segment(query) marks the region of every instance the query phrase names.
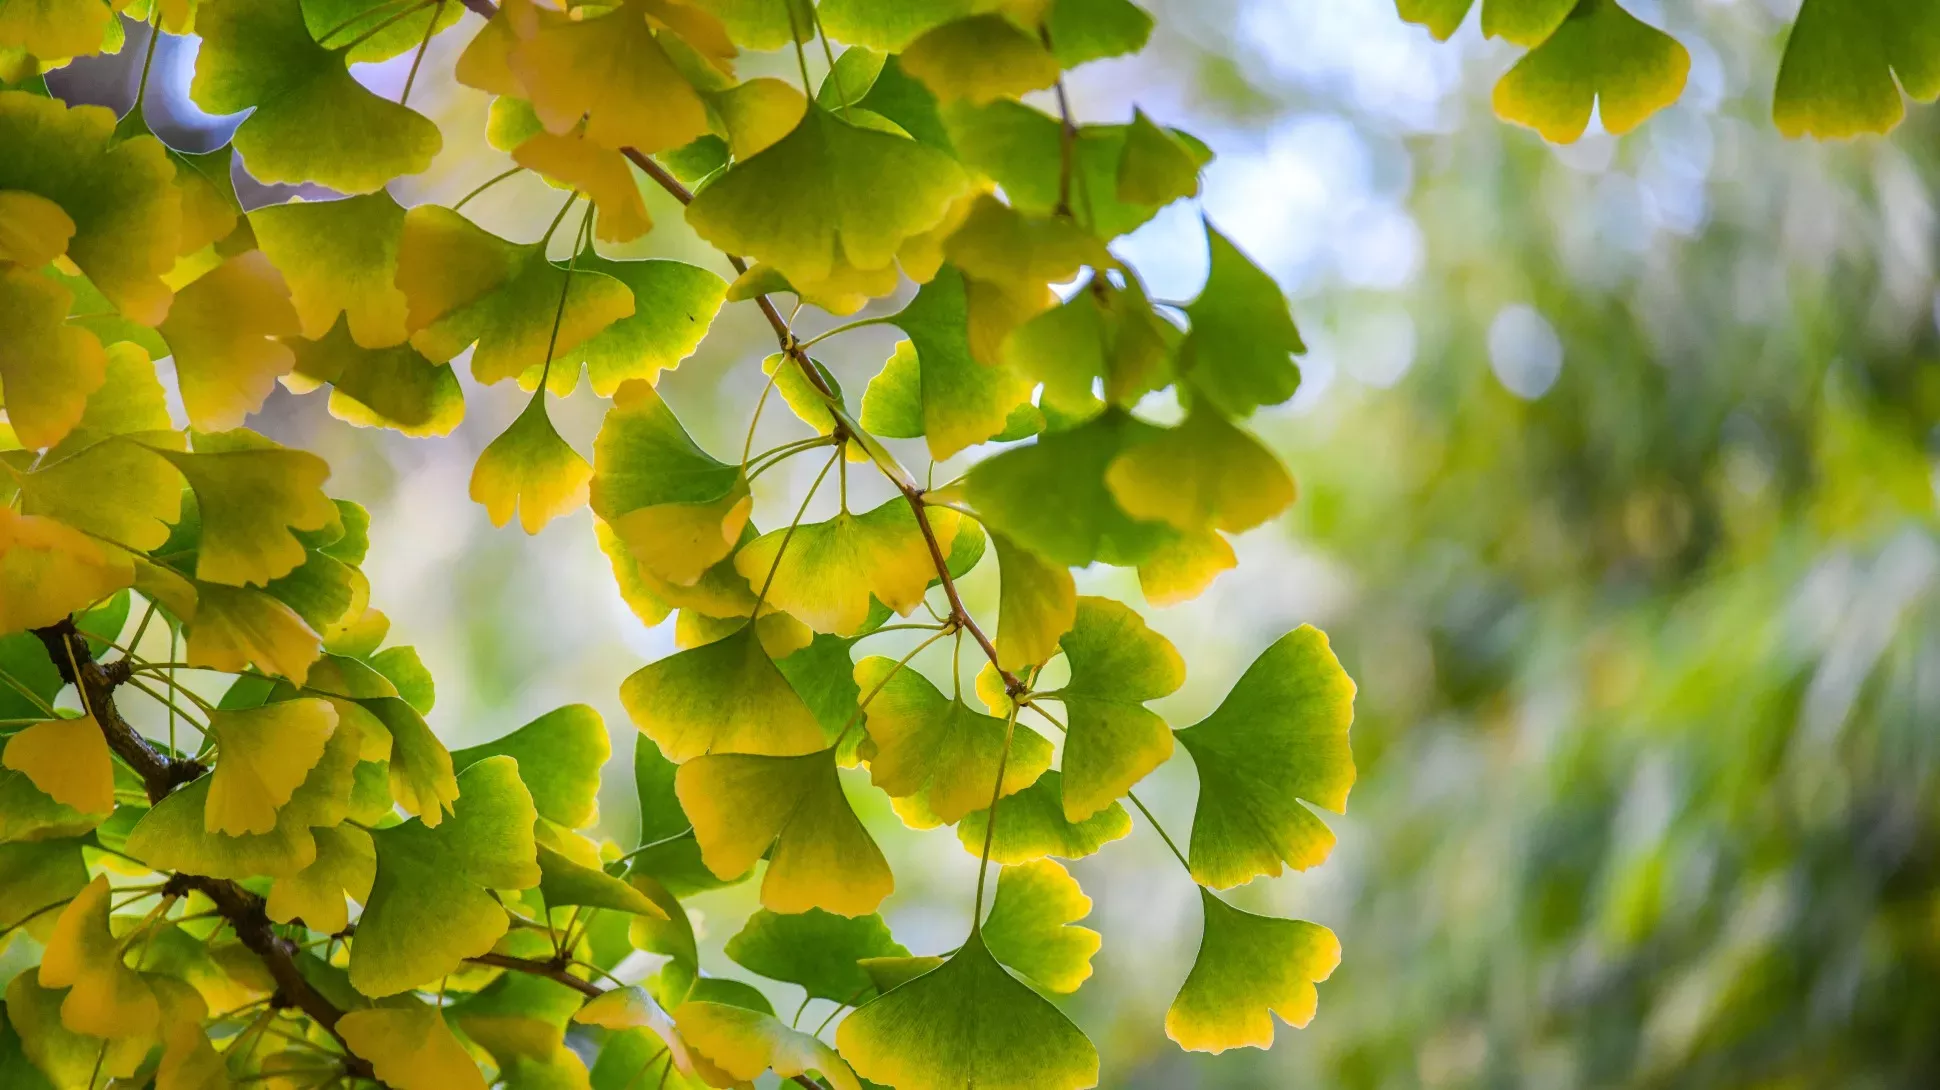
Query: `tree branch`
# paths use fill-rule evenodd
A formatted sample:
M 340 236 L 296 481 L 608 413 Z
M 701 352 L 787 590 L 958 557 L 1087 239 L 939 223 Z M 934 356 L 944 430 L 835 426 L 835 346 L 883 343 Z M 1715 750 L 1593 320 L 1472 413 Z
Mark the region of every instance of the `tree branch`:
M 151 804 L 159 802 L 176 787 L 201 775 L 206 769 L 200 762 L 161 753 L 126 722 L 115 705 L 114 690 L 131 672 L 125 660 L 101 665 L 70 617 L 52 626 L 35 630 L 64 682 L 75 685 L 114 752 L 140 776 Z M 343 1013 L 309 983 L 296 964 L 296 945 L 274 932 L 263 898 L 230 881 L 179 873 L 170 876 L 167 884 L 181 893 L 193 890 L 205 894 L 234 929 L 240 941 L 265 963 L 284 1002 L 302 1011 L 334 1036 L 343 1050 L 342 1061 L 350 1075 L 378 1083 L 368 1062 L 352 1053 L 336 1027 Z

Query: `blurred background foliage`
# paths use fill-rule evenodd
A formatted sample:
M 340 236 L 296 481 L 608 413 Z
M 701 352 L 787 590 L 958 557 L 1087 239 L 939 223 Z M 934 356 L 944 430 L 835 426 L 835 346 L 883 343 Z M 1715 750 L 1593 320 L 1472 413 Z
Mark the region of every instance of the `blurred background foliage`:
M 1934 514 L 1940 435 L 1940 323 L 1934 214 L 1940 111 L 1917 109 L 1892 140 L 1826 145 L 1783 142 L 1769 123 L 1771 77 L 1794 2 L 1725 0 L 1633 5 L 1693 52 L 1685 99 L 1632 136 L 1553 148 L 1489 115 L 1487 90 L 1514 54 L 1468 27 L 1446 46 L 1396 19 L 1388 0 L 1165 0 L 1153 46 L 1139 57 L 1080 70 L 1072 91 L 1087 121 L 1147 114 L 1200 135 L 1217 153 L 1198 206 L 1176 206 L 1120 245 L 1158 298 L 1189 299 L 1205 276 L 1201 210 L 1285 284 L 1312 347 L 1299 397 L 1253 422 L 1295 469 L 1302 495 L 1291 515 L 1238 541 L 1241 563 L 1197 602 L 1147 613 L 1194 664 L 1188 687 L 1160 705 L 1178 725 L 1202 715 L 1272 635 L 1305 620 L 1325 627 L 1361 688 L 1354 737 L 1361 776 L 1330 867 L 1245 888 L 1237 900 L 1330 925 L 1346 949 L 1314 1023 L 1266 1053 L 1184 1056 L 1162 1037 L 1161 1014 L 1193 954 L 1194 893 L 1147 829 L 1076 865 L 1106 945 L 1072 1012 L 1101 1045 L 1110 1087 L 1915 1087 L 1940 1085 L 1940 549 Z M 616 704 L 621 677 L 673 648 L 671 625 L 645 630 L 620 603 L 583 511 L 537 538 L 493 530 L 464 491 L 475 452 L 518 411 L 515 390 L 475 388 L 466 375 L 469 420 L 451 439 L 412 441 L 330 420 L 320 399 L 279 395 L 259 427 L 332 459 L 335 491 L 373 508 L 372 596 L 439 678 L 434 724 L 453 746 L 492 736 L 566 700 L 597 704 L 616 733 L 603 828 L 632 844 L 631 731 Z M 766 329 L 746 303 L 729 308 L 701 354 L 662 380 L 667 399 L 717 452 L 734 447 L 760 385 Z M 884 913 L 911 950 L 932 952 L 960 933 L 972 861 L 943 830 L 886 836 L 900 885 Z M 461 90 L 427 108 L 447 131 L 447 152 L 399 197 L 453 199 L 506 162 L 483 142 L 484 97 Z M 476 202 L 486 227 L 532 238 L 557 201 L 524 178 Z M 855 392 L 893 343 L 870 330 L 832 342 L 824 361 Z M 50 79 L 69 98 L 113 101 L 134 49 Z M 731 919 L 755 900 L 746 886 L 698 897 L 714 971 L 744 976 L 718 953 Z M 649 199 L 658 228 L 628 252 L 708 260 L 672 207 Z M 183 96 L 193 43 L 166 41 L 156 60 L 182 108 L 171 123 L 221 134 Z M 1188 826 L 1193 778 L 1183 765 L 1162 770 L 1146 796 L 1175 829 Z M 584 392 L 554 409 L 567 435 L 586 451 L 603 406 Z M 777 471 L 756 518 L 783 522 L 806 481 Z M 1127 573 L 1098 570 L 1080 583 L 1137 598 Z M 966 583 L 972 609 L 995 607 L 988 571 Z M 395 61 L 357 73 L 380 90 L 404 78 Z M 448 66 L 467 35 L 448 35 L 426 63 Z M 770 411 L 761 432 L 779 442 L 800 426 Z

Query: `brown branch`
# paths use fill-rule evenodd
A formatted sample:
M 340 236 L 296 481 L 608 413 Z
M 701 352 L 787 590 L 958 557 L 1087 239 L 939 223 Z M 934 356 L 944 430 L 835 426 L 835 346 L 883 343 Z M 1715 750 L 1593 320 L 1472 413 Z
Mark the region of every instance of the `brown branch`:
M 935 531 L 929 520 L 923 491 L 905 474 L 892 474 L 880 466 L 909 504 L 951 608 L 951 617 L 969 632 L 1003 679 L 1007 692 L 1014 697 L 1026 691 L 1027 685 L 1001 664 L 993 643 L 981 629 L 962 602 Z M 774 331 L 783 353 L 794 360 L 809 382 L 827 400 L 836 423 L 836 438 L 842 438 L 844 433 L 861 437 L 864 433 L 842 408 L 838 397 L 819 372 L 772 301 L 764 294 L 754 299 Z M 624 155 L 684 206 L 693 200 L 692 193 L 661 166 L 635 148 L 625 148 Z M 747 266 L 739 256 L 728 254 L 727 259 L 737 272 L 745 272 Z
M 161 753 L 126 722 L 115 704 L 114 689 L 129 677 L 130 668 L 125 660 L 104 664 L 97 662 L 85 636 L 78 631 L 70 617 L 52 626 L 35 630 L 64 682 L 75 685 L 114 752 L 141 777 L 150 802 L 158 803 L 176 787 L 201 775 L 206 769 L 199 761 Z M 235 931 L 240 941 L 263 961 L 277 985 L 281 1001 L 302 1011 L 335 1037 L 345 1051 L 341 1059 L 350 1075 L 378 1083 L 368 1062 L 352 1053 L 336 1027 L 342 1013 L 309 982 L 296 964 L 296 944 L 274 932 L 263 898 L 230 881 L 179 873 L 170 877 L 168 885 L 180 892 L 194 890 L 207 896 Z

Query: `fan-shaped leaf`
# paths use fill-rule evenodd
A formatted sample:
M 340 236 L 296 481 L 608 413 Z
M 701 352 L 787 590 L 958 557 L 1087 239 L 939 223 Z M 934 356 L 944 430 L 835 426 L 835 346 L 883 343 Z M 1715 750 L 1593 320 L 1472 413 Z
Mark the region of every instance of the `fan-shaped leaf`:
M 1233 1047 L 1269 1047 L 1274 1039 L 1273 1014 L 1298 1029 L 1308 1024 L 1317 1009 L 1316 982 L 1326 980 L 1340 961 L 1340 944 L 1330 930 L 1311 923 L 1260 916 L 1232 908 L 1203 888 L 1204 932 L 1198 958 L 1165 1017 L 1167 1035 L 1187 1050 L 1217 1053 Z
M 1055 993 L 1074 992 L 1092 973 L 1090 960 L 1103 942 L 1097 932 L 1073 924 L 1088 915 L 1093 904 L 1063 867 L 1049 859 L 1001 868 L 991 912 L 982 924 L 982 935 L 993 958 Z

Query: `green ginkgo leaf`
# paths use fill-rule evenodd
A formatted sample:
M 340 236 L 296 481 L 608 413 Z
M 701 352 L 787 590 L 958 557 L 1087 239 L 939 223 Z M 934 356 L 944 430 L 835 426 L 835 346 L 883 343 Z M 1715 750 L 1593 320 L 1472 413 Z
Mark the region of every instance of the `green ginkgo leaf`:
M 708 570 L 726 558 L 742 537 L 752 503 L 743 467 L 716 460 L 692 439 L 650 383 L 630 380 L 619 387 L 596 441 L 590 499 L 594 511 L 653 576 L 683 587 L 700 583 Z M 751 591 L 746 606 L 739 611 L 743 617 L 754 608 Z
M 51 516 L 72 527 L 133 548 L 154 550 L 168 541 L 170 525 L 180 520 L 183 478 L 170 462 L 140 440 L 179 439 L 173 432 L 110 436 L 84 446 L 91 431 L 84 416 L 81 428 L 18 481 L 21 513 Z M 129 348 L 146 360 L 135 346 L 117 345 Z
M 348 823 L 311 830 L 316 849 L 315 859 L 300 871 L 273 880 L 265 909 L 271 920 L 284 923 L 300 920 L 311 930 L 333 934 L 344 930 L 348 922 L 347 898 L 360 904 L 368 899 L 375 876 L 376 861 L 374 844 L 368 831 Z
M 254 109 L 231 140 L 253 177 L 265 182 L 315 182 L 346 193 L 371 193 L 395 177 L 424 171 L 443 144 L 439 128 L 426 117 L 368 91 L 348 73 L 345 52 L 319 46 L 306 28 L 299 0 L 201 0 L 196 28 L 202 39 L 190 92 L 199 107 L 224 115 Z
M 238 431 L 194 434 L 194 453 L 154 448 L 174 465 L 195 493 L 201 526 L 194 571 L 196 580 L 230 585 L 263 584 L 289 574 L 305 562 L 307 553 L 295 532 L 320 530 L 338 520 L 338 509 L 320 489 L 330 470 L 326 462 L 312 453 L 285 448 L 250 431 Z
M 603 328 L 634 313 L 633 291 L 612 276 L 588 269 L 570 269 L 548 260 L 542 243 L 516 244 L 490 234 L 453 210 L 423 204 L 406 212 L 395 282 L 407 300 L 406 323 L 412 345 L 433 362 L 447 362 L 476 342 L 471 364 L 473 377 L 486 384 L 522 377 L 531 366 L 560 361 Z
M 553 363 L 551 382 L 555 393 L 568 394 L 577 377 L 577 365 L 583 362 L 592 390 L 601 397 L 613 397 L 622 383 L 636 378 L 653 383 L 661 371 L 674 369 L 698 348 L 725 300 L 726 284 L 718 275 L 694 265 L 672 260 L 620 261 L 582 254 L 576 268 L 614 278 L 632 291 L 636 307 L 631 315 L 614 322 Z M 538 374 L 531 369 L 520 379 L 523 385 L 535 384 Z
M 995 833 L 989 833 L 988 809 L 968 813 L 957 826 L 959 841 L 969 854 L 982 856 L 988 834 L 990 861 L 1002 864 L 1021 864 L 1048 857 L 1076 859 L 1096 853 L 1107 843 L 1129 836 L 1133 824 L 1122 805 L 1116 801 L 1079 822 L 1069 822 L 1063 813 L 1063 775 L 1055 770 L 1046 772 L 1028 788 L 1001 801 Z
M 1118 198 L 1130 204 L 1163 205 L 1198 194 L 1200 160 L 1193 150 L 1174 134 L 1153 122 L 1141 111 L 1135 109 L 1134 118 L 1127 130 L 1116 181 Z
M 980 931 L 993 958 L 1056 994 L 1074 992 L 1092 973 L 1091 959 L 1103 942 L 1098 932 L 1074 925 L 1090 913 L 1092 902 L 1062 865 L 1047 859 L 1001 868 L 991 910 Z
M 1001 665 L 1013 671 L 1044 663 L 1056 652 L 1059 639 L 1073 627 L 1076 614 L 1075 583 L 1068 568 L 1046 561 L 1031 550 L 1019 546 L 1001 533 L 991 534 L 996 551 L 1000 574 L 999 621 L 994 643 Z
M 746 1083 L 768 1070 L 785 1079 L 817 1071 L 837 1090 L 862 1090 L 861 1085 L 834 1049 L 812 1035 L 793 1029 L 770 1014 L 715 1002 L 687 1002 L 673 1012 L 676 1024 L 691 1050 L 705 1057 L 736 1081 Z
M 640 810 L 639 848 L 631 857 L 632 873 L 650 874 L 675 895 L 685 895 L 725 885 L 704 865 L 686 813 L 681 809 L 674 786 L 678 765 L 668 760 L 656 747 L 643 740 L 636 744 L 633 764 L 635 787 Z
M 390 428 L 411 437 L 447 436 L 464 420 L 464 394 L 451 366 L 431 362 L 407 343 L 381 348 L 365 348 L 356 342 L 346 321 L 340 320 L 319 340 L 285 339 L 295 356 L 294 369 L 284 382 L 301 393 L 304 385 L 328 383 L 332 386 L 328 407 L 332 416 L 357 426 Z
M 993 957 L 981 935 L 973 931 L 962 947 L 941 966 L 891 990 L 847 1017 L 836 1030 L 840 1054 L 866 1079 L 903 1090 L 1078 1090 L 1097 1085 L 1099 1071 L 1097 1049 L 1062 1012 L 1008 973 Z
M 349 1011 L 339 1020 L 339 1030 L 352 1053 L 371 1062 L 373 1074 L 398 1090 L 483 1090 L 487 1086 L 478 1068 L 448 1025 L 440 1010 L 413 1000 L 405 1005 Z
M 182 220 L 180 191 L 171 183 L 175 170 L 162 143 L 150 135 L 114 142 L 115 114 L 100 106 L 69 107 L 56 99 L 19 91 L 0 91 L 0 142 L 9 152 L 0 162 L 0 189 L 30 192 L 59 205 L 76 227 L 65 253 L 114 308 L 136 323 L 156 325 L 168 314 L 172 294 L 161 278 L 173 268 Z
M 881 402 L 885 398 L 909 401 L 908 395 L 889 388 L 906 383 L 905 372 L 891 372 L 903 356 L 901 348 L 866 392 L 863 403 L 864 426 L 897 437 L 925 436 L 933 459 L 943 460 L 974 444 L 994 438 L 1023 438 L 1011 433 L 1020 410 L 1028 411 L 1032 385 L 1003 365 L 987 366 L 973 357 L 969 340 L 964 277 L 957 269 L 945 265 L 901 312 L 888 319 L 909 334 L 915 360 L 915 420 L 910 422 L 908 409 L 896 410 Z M 892 415 L 890 428 L 871 428 L 871 418 L 880 421 L 885 413 Z
M 1263 875 L 1279 875 L 1283 863 L 1301 870 L 1324 861 L 1334 845 L 1334 835 L 1300 800 L 1342 813 L 1356 776 L 1348 738 L 1355 688 L 1320 630 L 1304 625 L 1272 644 L 1241 676 L 1218 709 L 1201 722 L 1176 733 L 1198 767 L 1201 787 L 1189 850 L 1194 878 L 1202 884 L 1223 890 Z
M 873 914 L 850 918 L 814 909 L 805 913 L 786 915 L 763 909 L 751 914 L 739 932 L 727 941 L 725 952 L 731 960 L 764 977 L 801 986 L 809 996 L 857 1006 L 876 995 L 876 988 L 870 975 L 857 963 L 866 958 L 908 957 L 908 950 L 896 942 L 880 916 Z
M 709 753 L 744 753 L 789 756 L 812 753 L 827 745 L 818 721 L 763 648 L 754 625 L 746 625 L 718 641 L 672 654 L 635 672 L 624 681 L 620 697 L 635 725 L 671 760 L 682 763 Z
M 1233 1047 L 1270 1047 L 1274 1038 L 1273 1015 L 1298 1029 L 1307 1025 L 1318 1007 L 1315 983 L 1327 979 L 1340 962 L 1340 943 L 1331 931 L 1315 924 L 1256 915 L 1232 908 L 1208 891 L 1200 889 L 1205 928 L 1197 959 L 1165 1017 L 1166 1034 L 1186 1050 L 1218 1053 Z
M 876 748 L 870 760 L 871 782 L 893 798 L 911 797 L 940 823 L 954 823 L 971 811 L 989 807 L 1000 763 L 1004 774 L 998 790 L 1005 796 L 1026 788 L 1051 766 L 1051 743 L 1027 727 L 976 712 L 960 701 L 947 697 L 919 672 L 883 657 L 869 657 L 855 664 L 855 681 L 864 693 L 873 693 L 866 711 L 867 731 Z M 1010 735 L 1008 757 L 1005 753 L 1007 731 Z
M 1680 97 L 1690 66 L 1689 52 L 1672 37 L 1630 15 L 1614 0 L 1580 0 L 1563 23 L 1500 79 L 1492 96 L 1497 115 L 1535 129 L 1553 143 L 1572 143 L 1586 130 L 1594 103 L 1604 129 L 1614 134 L 1627 133 Z M 1940 92 L 1940 78 L 1932 86 Z
M 568 830 L 588 827 L 597 820 L 600 771 L 611 755 L 611 744 L 601 715 L 589 705 L 573 704 L 552 710 L 512 732 L 487 743 L 452 751 L 450 764 L 459 772 L 488 757 L 506 755 L 518 760 L 520 776 L 540 816 Z
M 537 850 L 537 861 L 541 876 L 538 886 L 546 906 L 550 908 L 561 906 L 589 906 L 638 915 L 666 917 L 663 910 L 634 887 L 601 871 L 577 863 L 540 843 Z
M 1171 357 L 1182 336 L 1174 325 L 1159 316 L 1133 280 L 1121 288 L 1095 276 L 1064 303 L 1030 317 L 1005 336 L 1000 355 L 1016 372 L 1045 385 L 1040 399 L 1047 416 L 1066 429 L 1095 416 L 1109 404 L 1127 408 L 1172 380 Z
M 823 0 L 816 14 L 825 32 L 839 41 L 886 53 L 900 52 L 927 30 L 972 13 L 979 8 L 978 0 Z
M 30 841 L 11 841 L 0 843 L 0 926 L 9 929 L 24 926 L 40 941 L 45 942 L 57 916 L 49 908 L 73 897 L 89 885 L 89 873 L 81 851 L 81 840 L 64 838 Z M 851 962 L 849 969 L 860 976 Z M 894 952 L 907 953 L 898 946 Z
M 29 268 L 0 264 L 0 321 L 8 329 L 8 337 L 0 343 L 0 383 L 7 392 L 8 421 L 20 443 L 33 449 L 60 442 L 81 418 L 91 392 L 106 384 L 107 356 L 95 334 L 66 320 L 74 295 L 60 283 Z
M 1789 137 L 1846 138 L 1866 133 L 1889 133 L 1906 114 L 1900 91 L 1919 101 L 1933 101 L 1940 93 L 1940 10 L 1920 0 L 1878 0 L 1841 4 L 1818 0 L 1805 0 L 1791 29 L 1779 71 L 1773 105 L 1774 120 L 1780 132 Z
M 323 338 L 344 317 L 351 338 L 361 348 L 382 348 L 400 344 L 407 338 L 405 295 L 394 285 L 406 211 L 386 192 L 335 201 L 298 201 L 256 209 L 248 217 L 259 247 L 284 278 L 300 322 L 302 336 L 314 340 Z
M 1191 327 L 1179 349 L 1178 371 L 1190 380 L 1196 393 L 1229 417 L 1244 417 L 1260 406 L 1279 404 L 1291 397 L 1299 385 L 1300 373 L 1290 356 L 1306 351 L 1279 286 L 1208 222 L 1206 229 L 1211 262 L 1208 280 L 1199 297 L 1186 308 Z
M 280 339 L 297 334 L 299 322 L 282 277 L 261 251 L 249 250 L 231 257 L 180 290 L 158 330 L 174 356 L 177 383 L 191 426 L 206 431 L 235 429 L 262 407 L 278 380 L 294 368 L 294 354 Z
M 767 600 L 819 631 L 846 637 L 858 634 L 869 617 L 871 598 L 905 616 L 920 605 L 936 571 L 927 544 L 909 505 L 899 496 L 857 516 L 844 511 L 825 521 L 798 525 L 791 530 L 770 531 L 735 554 L 735 569 L 754 586 L 767 588 Z M 927 514 L 940 549 L 947 553 L 953 543 L 958 517 L 954 511 L 932 508 Z
M 979 104 L 1002 98 L 1013 98 L 1054 85 L 1062 67 L 1037 34 L 994 12 L 967 16 L 928 30 L 899 52 L 904 71 L 924 83 L 941 102 L 962 99 Z
M 276 813 L 273 829 L 261 834 L 230 835 L 209 831 L 212 825 L 208 815 L 214 776 L 206 774 L 160 801 L 141 818 L 128 835 L 125 851 L 160 871 L 180 871 L 216 878 L 241 879 L 258 876 L 283 877 L 297 874 L 315 862 L 318 850 L 312 829 L 338 825 L 348 814 L 360 739 L 355 731 L 332 732 L 319 760 Z
M 733 878 L 747 873 L 760 858 L 769 858 L 761 889 L 762 905 L 776 912 L 795 913 L 818 907 L 848 917 L 872 914 L 893 889 L 893 877 L 881 851 L 857 817 L 840 783 L 833 748 L 798 756 L 761 756 L 745 754 L 710 754 L 682 763 L 675 782 L 679 801 L 692 820 L 705 864 L 720 878 Z
M 1054 54 L 1066 69 L 1095 60 L 1137 52 L 1145 46 L 1154 25 L 1152 16 L 1129 0 L 1053 0 L 1044 16 L 1044 28 Z
M 484 506 L 494 526 L 505 526 L 517 511 L 522 529 L 534 535 L 548 523 L 586 504 L 593 468 L 558 434 L 545 407 L 545 395 L 536 393 L 512 424 L 485 448 L 475 465 L 469 488 L 470 498 Z
M 347 47 L 346 59 L 353 64 L 379 62 L 414 50 L 432 34 L 439 33 L 457 23 L 464 12 L 446 9 L 414 10 L 407 14 L 395 11 L 382 0 L 301 0 L 306 28 L 320 41 Z
M 1068 821 L 1079 822 L 1102 810 L 1170 756 L 1174 737 L 1162 718 L 1145 707 L 1143 702 L 1171 694 L 1185 681 L 1185 664 L 1171 643 L 1146 625 L 1136 612 L 1112 599 L 1083 596 L 1077 599 L 1076 621 L 1060 643 L 1070 667 L 1070 680 L 1053 694 L 1066 706 L 1068 731 L 1062 764 L 1064 813 Z
M 818 107 L 811 107 L 793 132 L 757 155 L 733 166 L 699 193 L 687 209 L 688 222 L 708 243 L 774 266 L 793 284 L 805 290 L 890 267 L 903 240 L 936 226 L 966 182 L 961 169 L 945 154 L 906 138 L 850 124 Z
M 1483 0 L 1481 30 L 1487 37 L 1500 37 L 1519 45 L 1532 48 L 1538 46 L 1558 28 L 1577 4 L 1577 0 Z M 1473 5 L 1475 0 L 1397 0 L 1397 7 L 1402 19 L 1426 26 L 1436 38 L 1444 41 L 1453 35 Z
M 417 820 L 373 832 L 377 855 L 377 872 L 349 962 L 350 982 L 366 996 L 387 996 L 432 982 L 458 968 L 465 958 L 487 953 L 506 931 L 509 916 L 489 890 L 530 888 L 541 881 L 532 829 L 537 814 L 512 758 L 500 756 L 479 761 L 458 777 L 459 799 L 448 820 L 433 830 Z
M 1100 560 L 1116 564 L 1136 564 L 1176 534 L 1167 526 L 1136 520 L 1118 506 L 1104 480 L 1109 467 L 1122 451 L 1157 434 L 1157 428 L 1120 411 L 1108 411 L 1071 430 L 1044 434 L 1033 444 L 1008 450 L 974 465 L 960 487 L 989 530 L 1057 565 L 1077 568 Z
M 455 777 L 453 757 L 431 731 L 419 711 L 403 698 L 382 698 L 359 701 L 357 705 L 372 714 L 375 723 L 391 737 L 388 772 L 389 790 L 402 810 L 418 817 L 427 827 L 437 827 L 459 797 L 460 787 Z
M 1106 472 L 1106 482 L 1120 507 L 1135 518 L 1165 522 L 1183 531 L 1245 531 L 1274 517 L 1294 502 L 1294 481 L 1276 457 L 1254 437 L 1209 408 L 1194 407 L 1183 422 L 1119 453 Z

